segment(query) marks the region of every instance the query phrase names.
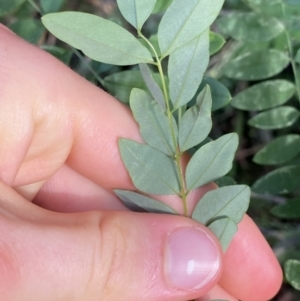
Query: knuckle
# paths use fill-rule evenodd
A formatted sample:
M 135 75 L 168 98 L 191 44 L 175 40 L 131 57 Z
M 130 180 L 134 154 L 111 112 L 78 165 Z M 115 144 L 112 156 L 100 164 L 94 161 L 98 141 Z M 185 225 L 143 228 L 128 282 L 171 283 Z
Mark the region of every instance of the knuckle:
M 98 235 L 99 239 L 96 247 L 98 251 L 94 252 L 100 260 L 94 258 L 94 265 L 98 271 L 96 273 L 101 283 L 98 282 L 97 286 L 100 290 L 101 300 L 115 300 L 114 297 L 122 295 L 122 285 L 124 281 L 122 281 L 122 275 L 126 274 L 126 260 L 128 257 L 128 246 L 126 238 L 125 227 L 121 225 L 121 221 L 113 214 L 107 214 L 101 218 L 98 228 L 99 233 Z

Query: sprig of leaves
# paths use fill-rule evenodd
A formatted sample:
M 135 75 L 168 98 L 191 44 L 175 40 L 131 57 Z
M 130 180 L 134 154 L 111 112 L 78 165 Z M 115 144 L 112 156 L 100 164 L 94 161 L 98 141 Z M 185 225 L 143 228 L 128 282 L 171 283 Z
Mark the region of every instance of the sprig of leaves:
M 167 6 L 159 7 L 156 1 L 128 0 L 117 0 L 120 11 L 125 19 L 136 29 L 136 37 L 115 23 L 90 14 L 74 12 L 64 12 L 45 15 L 42 20 L 47 29 L 57 37 L 83 52 L 92 59 L 106 63 L 120 65 L 131 65 L 138 64 L 145 84 L 134 87 L 128 94 L 130 107 L 139 126 L 144 143 L 138 143 L 128 139 L 120 138 L 119 145 L 121 157 L 138 192 L 119 190 L 114 191 L 130 210 L 172 214 L 179 214 L 174 209 L 147 195 L 176 195 L 182 199 L 184 215 L 188 216 L 188 196 L 192 190 L 224 176 L 230 171 L 238 143 L 237 134 L 228 134 L 197 149 L 184 171 L 181 161 L 183 154 L 203 142 L 208 136 L 212 127 L 211 114 L 212 107 L 220 108 L 220 102 L 216 106 L 213 86 L 223 91 L 223 87 L 212 79 L 204 78 L 204 73 L 208 65 L 210 53 L 218 51 L 224 43 L 222 37 L 210 32 L 209 28 L 221 10 L 224 0 L 191 0 L 187 1 L 177 0 L 169 1 Z M 220 188 L 205 194 L 194 210 L 191 217 L 209 227 L 219 239 L 225 252 L 237 230 L 237 226 L 248 207 L 250 195 L 249 187 L 242 185 L 234 185 Z M 166 10 L 162 18 L 155 38 L 146 38 L 142 32 L 143 25 L 154 10 Z M 221 106 L 229 102 L 225 89 L 222 102 Z M 162 60 L 167 60 L 167 75 L 163 67 Z M 214 43 L 210 51 L 212 39 Z

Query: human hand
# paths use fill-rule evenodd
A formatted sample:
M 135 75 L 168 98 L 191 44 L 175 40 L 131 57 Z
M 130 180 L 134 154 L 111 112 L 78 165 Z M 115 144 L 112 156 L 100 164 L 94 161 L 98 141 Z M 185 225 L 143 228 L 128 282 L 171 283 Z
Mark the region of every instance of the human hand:
M 217 298 L 232 300 L 263 301 L 273 297 L 281 283 L 281 270 L 272 252 L 257 228 L 248 216 L 239 224 L 239 230 L 226 254 L 222 255 L 217 241 L 206 228 L 185 217 L 134 213 L 127 211 L 110 190 L 114 188 L 134 189 L 119 156 L 116 139 L 123 137 L 141 141 L 137 127 L 128 109 L 108 95 L 77 75 L 46 53 L 21 40 L 2 26 L 0 26 L 0 177 L 0 295 L 4 301 L 51 300 L 67 301 L 74 300 L 113 300 L 174 301 L 187 300 L 202 296 L 199 300 L 204 301 Z M 197 260 L 196 273 L 190 275 L 184 270 L 180 270 L 180 260 L 187 266 L 189 260 Z M 189 202 L 194 204 L 207 190 L 215 188 L 213 183 L 194 192 Z M 163 198 L 168 202 L 179 209 L 179 200 L 172 198 Z M 170 266 L 170 255 L 175 259 Z M 184 240 L 187 236 L 192 238 L 188 241 Z M 193 254 L 195 248 L 200 249 Z

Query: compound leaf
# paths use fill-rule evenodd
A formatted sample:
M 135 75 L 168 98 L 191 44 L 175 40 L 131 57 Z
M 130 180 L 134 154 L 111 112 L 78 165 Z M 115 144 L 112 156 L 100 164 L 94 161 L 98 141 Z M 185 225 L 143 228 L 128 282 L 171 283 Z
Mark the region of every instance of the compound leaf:
M 208 29 L 189 43 L 178 49 L 170 55 L 168 67 L 170 98 L 175 108 L 178 108 L 190 101 L 195 94 L 203 78 L 203 75 L 208 65 L 209 57 L 209 40 Z
M 286 68 L 290 61 L 289 57 L 284 53 L 274 49 L 267 49 L 263 50 L 260 50 L 248 52 L 237 57 L 227 63 L 224 67 L 224 73 L 227 77 L 239 80 L 260 80 L 268 78 L 275 75 L 279 73 Z
M 133 26 L 137 29 L 140 30 L 142 27 L 144 23 L 148 18 L 152 12 L 156 3 L 156 0 L 146 0 L 148 1 L 140 0 L 117 0 L 118 6 L 124 18 Z
M 69 44 L 75 48 L 79 49 L 89 57 L 95 60 L 109 64 L 124 65 L 131 65 L 141 63 L 149 63 L 153 61 L 150 52 L 129 32 L 113 22 L 104 19 L 94 15 L 80 12 L 61 12 L 48 14 L 42 17 L 43 23 L 48 30 L 58 38 Z
M 210 224 L 208 228 L 214 233 L 219 240 L 223 250 L 225 252 L 229 246 L 231 241 L 238 230 L 236 223 L 232 220 L 230 218 L 226 217 L 227 218 L 222 218 L 215 221 Z
M 157 83 L 154 79 L 152 74 L 147 64 L 139 64 L 140 70 L 142 74 L 142 76 L 146 84 L 146 85 L 153 97 L 164 110 L 166 109 L 166 106 L 164 98 L 162 91 Z
M 226 34 L 239 41 L 258 42 L 262 42 L 269 41 L 273 39 L 279 35 L 284 31 L 284 27 L 282 23 L 275 18 L 268 16 L 251 12 L 235 12 L 234 14 L 230 14 L 223 17 L 218 20 L 218 24 L 222 32 Z
M 199 149 L 193 156 L 189 162 L 187 166 L 186 173 L 186 180 L 187 188 L 189 191 L 210 182 L 215 180 L 223 176 L 229 172 L 232 167 L 232 163 L 236 151 L 238 146 L 238 135 L 235 133 L 231 133 L 223 136 L 216 140 L 212 142 L 206 144 Z
M 148 145 L 138 143 L 134 141 L 122 138 L 119 141 L 119 147 L 122 159 L 125 166 L 128 171 L 133 183 L 137 189 L 150 194 L 160 194 L 162 195 L 179 194 L 180 187 L 175 164 L 171 158 Z
M 126 207 L 133 211 L 138 212 L 142 212 L 144 211 L 153 213 L 176 214 L 178 213 L 174 210 L 174 209 L 160 201 L 141 194 L 136 192 L 126 190 L 122 190 L 116 189 L 118 190 L 114 190 L 114 191 L 118 197 L 119 197 Z
M 277 108 L 267 111 L 260 113 L 249 120 L 248 123 L 251 126 L 261 129 L 280 129 L 288 127 L 294 124 L 299 117 L 300 116 L 300 112 L 296 109 L 293 107 L 287 106 L 283 106 L 278 108 Z
M 239 223 L 242 219 L 249 206 L 250 194 L 250 188 L 245 185 L 233 185 L 223 187 L 207 192 L 201 199 L 196 206 L 192 214 L 192 218 L 205 225 L 209 224 L 213 221 L 220 217 L 226 216 L 232 219 L 235 223 Z
M 243 91 L 234 97 L 231 103 L 233 107 L 244 110 L 263 110 L 267 109 L 284 104 L 286 102 L 294 95 L 295 91 L 295 85 L 288 81 L 284 80 L 270 80 L 252 86 L 249 88 Z
M 289 259 L 291 260 L 287 260 L 284 265 L 285 276 L 287 280 L 291 285 L 291 286 L 300 291 L 300 262 L 299 260 Z
M 272 171 L 259 179 L 253 184 L 251 188 L 253 192 L 264 194 L 269 194 L 273 195 L 280 194 L 284 194 L 292 192 L 299 188 L 300 169 L 300 165 L 292 165 L 288 166 L 285 166 Z
M 145 142 L 154 148 L 170 156 L 175 156 L 176 151 L 172 137 L 172 133 L 169 124 L 167 116 L 156 101 L 155 101 L 143 90 L 134 88 L 131 93 L 130 100 L 130 106 L 134 115 L 134 117 L 139 124 L 140 128 L 140 132 L 142 137 Z M 176 142 L 178 133 L 176 121 L 172 115 L 173 129 L 174 127 Z
M 186 111 L 182 118 L 180 125 L 179 132 L 179 145 L 181 151 L 185 151 L 202 142 L 207 136 L 211 130 L 212 125 L 211 114 L 211 110 L 212 102 L 210 89 L 208 84 L 199 95 L 196 104 L 192 107 Z
M 285 163 L 291 160 L 297 156 L 300 152 L 300 136 L 295 134 L 291 134 L 280 137 L 274 139 L 259 151 L 256 154 L 253 159 L 255 163 L 263 165 L 276 165 Z
M 210 0 L 191 0 L 187 1 L 177 0 L 173 0 L 173 1 L 165 13 L 160 23 L 158 30 L 158 39 L 163 58 L 178 48 L 183 46 L 193 40 L 206 30 L 211 25 L 218 15 L 223 5 L 224 0 L 214 0 L 213 2 Z
M 283 204 L 279 204 L 273 207 L 270 212 L 275 216 L 279 218 L 288 219 L 300 219 L 300 198 L 294 198 L 296 199 L 291 199 L 287 201 L 287 202 Z

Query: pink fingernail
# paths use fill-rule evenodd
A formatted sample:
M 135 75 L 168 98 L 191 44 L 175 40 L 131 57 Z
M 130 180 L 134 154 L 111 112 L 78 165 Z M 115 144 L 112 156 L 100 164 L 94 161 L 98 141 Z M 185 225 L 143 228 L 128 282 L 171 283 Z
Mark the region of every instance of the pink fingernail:
M 186 228 L 181 228 L 176 230 L 169 235 L 167 243 L 166 262 L 166 270 L 167 276 L 171 284 L 176 288 L 185 290 L 198 289 L 202 287 L 215 277 L 219 270 L 220 266 L 220 257 L 218 248 L 215 243 L 201 228 L 188 227 Z

